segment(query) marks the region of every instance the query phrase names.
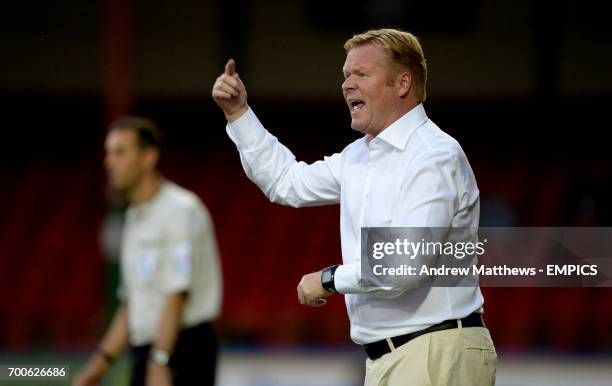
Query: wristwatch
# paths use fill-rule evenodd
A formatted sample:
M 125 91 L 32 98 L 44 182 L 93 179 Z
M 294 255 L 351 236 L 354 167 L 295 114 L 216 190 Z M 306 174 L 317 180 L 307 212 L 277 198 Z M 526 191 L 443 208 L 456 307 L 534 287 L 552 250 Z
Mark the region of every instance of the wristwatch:
M 334 283 L 335 272 L 339 265 L 334 265 L 327 267 L 322 270 L 321 281 L 322 287 L 327 291 L 332 293 L 336 293 L 335 282 Z
M 166 351 L 159 349 L 152 349 L 150 355 L 149 359 L 152 363 L 163 366 L 167 366 L 169 362 L 170 358 L 170 354 Z
M 115 361 L 115 357 L 100 347 L 96 350 L 96 352 L 97 354 L 104 359 L 104 360 L 108 365 L 112 365 Z

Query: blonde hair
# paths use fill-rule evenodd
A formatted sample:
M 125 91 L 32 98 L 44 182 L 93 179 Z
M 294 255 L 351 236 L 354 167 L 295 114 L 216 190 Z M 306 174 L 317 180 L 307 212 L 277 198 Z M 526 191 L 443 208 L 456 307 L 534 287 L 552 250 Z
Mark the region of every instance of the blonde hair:
M 415 95 L 418 101 L 423 102 L 426 98 L 427 66 L 425 57 L 422 49 L 417 37 L 410 33 L 395 29 L 379 29 L 377 30 L 370 30 L 361 34 L 355 35 L 344 43 L 344 48 L 347 54 L 351 49 L 368 43 L 372 43 L 380 46 L 387 54 L 392 64 L 398 65 L 408 69 L 411 74 L 414 87 Z

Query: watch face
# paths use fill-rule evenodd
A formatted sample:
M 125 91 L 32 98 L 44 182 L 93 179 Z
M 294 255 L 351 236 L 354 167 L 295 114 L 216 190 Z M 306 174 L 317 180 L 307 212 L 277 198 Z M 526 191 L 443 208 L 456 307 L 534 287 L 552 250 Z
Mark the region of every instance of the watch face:
M 152 354 L 152 358 L 153 362 L 164 366 L 168 364 L 169 360 L 169 354 L 163 351 L 159 350 L 155 350 Z
M 322 282 L 326 283 L 326 282 L 330 281 L 331 277 L 331 272 L 329 270 L 325 270 L 322 274 Z

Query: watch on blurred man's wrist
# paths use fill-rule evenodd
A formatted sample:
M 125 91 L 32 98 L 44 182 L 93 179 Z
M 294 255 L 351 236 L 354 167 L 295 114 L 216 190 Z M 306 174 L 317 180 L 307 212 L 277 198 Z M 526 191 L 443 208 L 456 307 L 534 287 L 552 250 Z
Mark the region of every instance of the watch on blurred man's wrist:
M 108 365 L 112 365 L 115 361 L 115 357 L 107 352 L 103 349 L 101 348 L 99 348 L 94 352 L 103 359 Z
M 170 358 L 170 354 L 166 351 L 159 349 L 152 349 L 149 358 L 149 360 L 151 363 L 163 366 L 167 366 L 169 362 Z

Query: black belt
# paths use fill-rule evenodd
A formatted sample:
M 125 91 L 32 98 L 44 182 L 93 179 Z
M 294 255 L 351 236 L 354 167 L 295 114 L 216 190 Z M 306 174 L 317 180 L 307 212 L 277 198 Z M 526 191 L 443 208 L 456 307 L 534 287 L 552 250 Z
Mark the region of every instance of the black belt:
M 402 345 L 417 337 L 428 333 L 450 329 L 458 328 L 458 321 L 460 320 L 463 327 L 485 327 L 481 314 L 477 313 L 473 313 L 463 319 L 453 320 L 447 320 L 422 330 L 407 334 L 390 338 L 394 348 L 396 349 Z M 392 351 L 389 343 L 386 339 L 364 345 L 363 346 L 366 353 L 371 360 L 375 360 Z

